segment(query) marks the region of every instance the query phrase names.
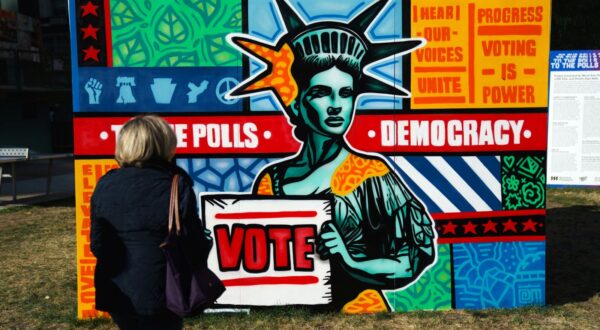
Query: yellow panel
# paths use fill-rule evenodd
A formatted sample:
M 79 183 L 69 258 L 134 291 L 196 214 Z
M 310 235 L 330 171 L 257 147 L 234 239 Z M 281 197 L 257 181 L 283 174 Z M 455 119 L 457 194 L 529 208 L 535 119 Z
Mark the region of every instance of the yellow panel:
M 411 90 L 413 95 L 411 103 L 413 109 L 497 108 L 547 107 L 550 22 L 550 0 L 492 1 L 445 1 L 443 6 L 438 0 L 413 0 L 411 6 L 411 37 L 421 37 L 429 40 L 426 46 L 413 52 L 411 56 Z
M 90 250 L 90 199 L 99 178 L 111 169 L 118 167 L 116 161 L 111 159 L 107 160 L 75 160 L 76 208 L 77 258 L 78 318 L 88 318 L 102 316 L 109 316 L 95 310 L 95 300 L 94 273 L 96 261 Z

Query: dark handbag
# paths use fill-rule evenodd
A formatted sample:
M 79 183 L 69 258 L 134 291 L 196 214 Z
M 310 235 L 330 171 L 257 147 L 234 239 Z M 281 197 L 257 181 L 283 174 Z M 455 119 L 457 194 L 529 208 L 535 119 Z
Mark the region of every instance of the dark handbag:
M 195 267 L 188 261 L 184 252 L 184 239 L 191 239 L 181 232 L 178 199 L 178 181 L 179 175 L 175 175 L 172 182 L 169 212 L 168 234 L 165 240 L 160 246 L 164 253 L 166 258 L 166 305 L 169 310 L 178 315 L 183 317 L 197 315 L 212 304 L 225 290 L 223 284 L 215 274 L 204 264 Z M 175 224 L 175 228 L 173 228 L 173 219 Z

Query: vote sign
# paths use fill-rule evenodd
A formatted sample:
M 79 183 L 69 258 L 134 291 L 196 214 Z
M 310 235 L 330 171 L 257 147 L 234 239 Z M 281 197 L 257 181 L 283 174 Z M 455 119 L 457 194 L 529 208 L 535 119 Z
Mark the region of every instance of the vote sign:
M 324 222 L 332 219 L 331 200 L 327 199 L 273 198 L 259 198 L 255 196 L 231 195 L 206 195 L 201 198 L 204 220 L 208 229 L 212 231 L 214 245 L 209 255 L 208 262 L 209 267 L 223 282 L 227 290 L 215 303 L 222 305 L 245 305 L 264 306 L 296 304 L 301 305 L 313 305 L 326 304 L 331 301 L 330 274 L 329 261 L 320 259 L 316 251 L 316 241 L 319 230 Z

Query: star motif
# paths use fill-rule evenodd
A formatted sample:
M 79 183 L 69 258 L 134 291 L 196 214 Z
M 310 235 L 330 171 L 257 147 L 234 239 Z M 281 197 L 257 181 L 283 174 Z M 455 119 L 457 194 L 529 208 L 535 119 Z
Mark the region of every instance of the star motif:
M 504 229 L 503 227 L 503 232 L 512 231 L 516 233 L 517 231 L 516 226 L 516 222 L 512 221 L 512 219 L 507 219 L 509 220 L 503 223 Z
M 234 44 L 243 49 L 267 65 L 270 68 L 262 74 L 241 87 L 237 87 L 235 95 L 243 95 L 267 89 L 273 89 L 280 98 L 285 106 L 289 106 L 298 94 L 298 86 L 295 80 L 291 75 L 291 66 L 294 61 L 294 55 L 290 46 L 285 44 L 278 48 L 273 47 L 251 39 L 241 37 L 233 39 Z M 281 70 L 274 70 L 275 66 Z M 278 80 L 280 83 L 273 83 Z
M 83 11 L 81 15 L 83 17 L 88 16 L 86 15 L 91 14 L 95 16 L 98 16 L 97 10 L 99 6 L 95 5 L 93 5 L 91 1 L 88 1 L 84 6 L 80 6 Z
M 98 53 L 99 55 L 100 50 L 95 48 L 92 46 L 91 46 L 86 49 L 82 49 L 82 50 L 85 54 L 83 61 L 85 61 L 89 59 L 96 60 L 94 61 L 99 62 Z
M 443 225 L 444 229 L 443 234 L 447 234 L 449 233 L 456 234 L 455 228 L 459 227 L 451 222 L 446 223 L 448 224 Z
M 491 232 L 497 233 L 496 227 L 497 225 L 498 224 L 494 222 L 490 219 L 489 218 L 488 222 L 483 225 L 484 227 L 484 233 Z
M 96 28 L 94 27 L 90 24 L 87 25 L 89 26 L 80 29 L 84 32 L 82 39 L 87 39 L 85 38 L 91 37 L 96 40 L 97 40 L 97 33 L 99 30 L 99 28 Z
M 476 227 L 479 225 L 475 225 L 470 221 L 465 225 L 463 225 L 464 230 L 464 234 L 470 233 L 475 234 L 477 234 L 476 229 Z
M 524 232 L 527 231 L 537 232 L 537 231 L 536 227 L 537 223 L 531 220 L 533 219 L 529 218 L 526 222 L 522 223 L 523 227 L 522 231 Z

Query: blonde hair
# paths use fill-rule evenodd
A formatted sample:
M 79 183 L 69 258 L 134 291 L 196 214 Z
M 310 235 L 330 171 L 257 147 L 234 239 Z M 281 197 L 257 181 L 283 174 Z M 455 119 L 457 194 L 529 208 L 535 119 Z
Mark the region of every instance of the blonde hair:
M 162 159 L 169 162 L 173 157 L 177 143 L 177 139 L 173 130 L 165 120 L 155 115 L 139 115 L 129 120 L 122 128 L 119 133 L 116 146 L 115 157 L 120 166 L 132 166 L 141 167 L 145 163 L 152 160 Z

